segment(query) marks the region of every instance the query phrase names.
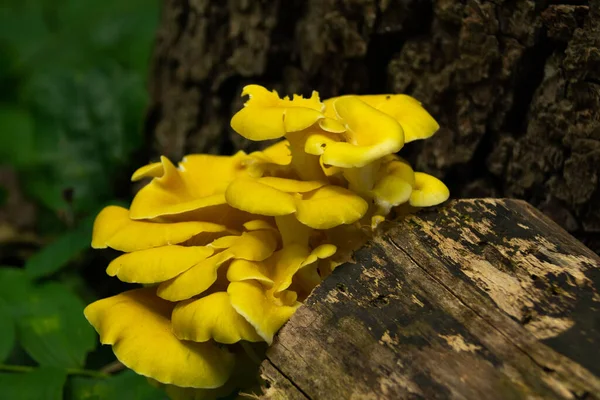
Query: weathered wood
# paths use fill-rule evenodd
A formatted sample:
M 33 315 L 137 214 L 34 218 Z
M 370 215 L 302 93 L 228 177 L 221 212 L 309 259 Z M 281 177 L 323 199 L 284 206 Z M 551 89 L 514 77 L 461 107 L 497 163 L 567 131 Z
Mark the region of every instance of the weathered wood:
M 262 375 L 271 383 L 263 398 L 270 399 L 303 396 L 312 399 L 388 399 L 420 398 L 507 399 L 536 398 L 584 399 L 600 398 L 600 258 L 527 203 L 516 200 L 459 200 L 438 209 L 424 211 L 391 224 L 387 230 L 354 256 L 355 261 L 340 267 L 318 287 L 280 332 L 263 365 Z
M 231 154 L 237 149 L 253 150 L 258 143 L 247 141 L 230 129 L 230 118 L 242 105 L 241 90 L 246 84 L 259 83 L 282 94 L 309 94 L 316 89 L 323 98 L 345 94 L 407 93 L 420 100 L 442 126 L 433 139 L 403 147 L 402 154 L 419 171 L 430 173 L 443 180 L 457 198 L 476 197 L 504 197 L 525 199 L 600 253 L 600 209 L 594 206 L 600 199 L 600 0 L 552 1 L 516 0 L 507 1 L 453 0 L 240 0 L 219 1 L 165 0 L 157 38 L 149 84 L 151 96 L 145 130 L 154 143 L 156 155 L 165 154 L 175 161 L 192 152 Z

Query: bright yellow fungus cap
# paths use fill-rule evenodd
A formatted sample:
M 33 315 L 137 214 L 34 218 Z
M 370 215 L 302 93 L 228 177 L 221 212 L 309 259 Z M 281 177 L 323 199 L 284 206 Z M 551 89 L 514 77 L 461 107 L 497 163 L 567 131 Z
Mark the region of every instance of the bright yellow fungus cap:
M 449 190 L 443 182 L 433 176 L 420 172 L 415 172 L 415 187 L 410 197 L 410 205 L 414 207 L 428 207 L 440 204 L 448 199 L 450 195 Z
M 417 140 L 426 139 L 435 134 L 439 129 L 439 125 L 431 115 L 423 108 L 421 103 L 416 99 L 410 96 L 402 94 L 384 94 L 380 95 L 366 95 L 356 96 L 362 101 L 374 108 L 388 115 L 394 119 L 402 126 L 404 133 L 404 142 L 407 143 Z M 324 101 L 327 116 L 333 115 L 333 103 L 339 98 L 332 98 Z
M 256 180 L 246 179 L 237 179 L 230 184 L 225 194 L 228 203 L 233 207 L 250 213 L 269 216 L 287 215 L 295 212 L 295 205 L 294 198 L 291 194 L 279 190 L 271 186 L 261 183 Z
M 247 154 L 241 151 L 231 156 L 188 155 L 177 166 L 164 157 L 133 172 L 132 181 L 150 180 L 136 195 L 129 209 L 109 205 L 99 213 L 94 223 L 92 248 L 111 248 L 124 252 L 108 265 L 106 272 L 124 282 L 156 286 L 133 290 L 90 304 L 84 313 L 100 335 L 101 343 L 110 344 L 121 362 L 166 391 L 173 399 L 216 399 L 253 384 L 256 373 L 250 354 L 272 343 L 274 336 L 318 284 L 342 264 L 375 233 L 377 227 L 394 208 L 396 213 L 439 204 L 449 198 L 448 188 L 436 178 L 413 170 L 410 164 L 396 155 L 406 142 L 430 137 L 440 127 L 415 98 L 404 95 L 347 95 L 322 101 L 314 91 L 309 99 L 295 95 L 290 99 L 255 84 L 244 87 L 242 95 L 250 98 L 231 120 L 232 129 L 251 141 L 284 138 L 262 150 Z
M 153 287 L 128 291 L 112 297 L 100 300 L 87 306 L 84 312 L 87 319 L 99 333 L 101 343 L 112 345 L 114 353 L 123 364 L 140 374 L 167 384 L 172 384 L 182 387 L 215 388 L 224 384 L 232 373 L 234 358 L 230 353 L 212 343 L 198 343 L 181 341 L 171 331 L 170 317 L 174 304 L 156 297 Z
M 241 315 L 254 327 L 256 331 L 268 344 L 272 343 L 274 335 L 293 314 L 300 305 L 298 301 L 288 302 L 286 296 L 276 297 L 268 293 L 266 289 L 257 282 L 253 281 L 245 281 L 241 282 L 233 282 L 229 284 L 227 291 L 230 297 L 232 306 Z
M 383 163 L 377 175 L 376 182 L 372 191 L 372 194 L 377 205 L 387 214 L 391 208 L 409 201 L 415 185 L 415 174 L 412 168 L 406 161 L 396 158 L 392 158 Z
M 232 307 L 229 295 L 225 292 L 216 292 L 201 298 L 178 303 L 172 314 L 172 326 L 173 334 L 182 340 L 190 340 L 196 342 L 206 342 L 210 340 L 226 344 L 232 344 L 243 340 L 254 342 L 262 341 L 261 337 L 257 334 L 255 329 Z
M 225 250 L 201 261 L 174 278 L 160 284 L 157 291 L 159 297 L 172 301 L 181 301 L 202 293 L 208 289 L 216 282 L 219 268 L 226 262 L 232 259 L 244 259 L 250 261 L 263 261 L 272 255 L 277 245 L 277 239 L 272 231 L 260 230 L 243 233 L 238 237 L 233 236 L 221 238 L 211 245 Z
M 233 156 L 195 155 L 188 156 L 176 167 L 165 157 L 161 157 L 162 173 L 158 176 L 157 167 L 148 167 L 155 177 L 137 193 L 130 207 L 130 218 L 135 219 L 150 219 L 163 216 L 171 216 L 190 212 L 204 208 L 226 204 L 224 193 L 229 183 L 238 177 L 248 175 L 242 163 L 247 157 L 242 151 Z M 134 174 L 134 178 L 142 175 L 139 171 Z M 197 182 L 202 182 L 201 186 Z
M 252 261 L 241 259 L 235 259 L 230 264 L 228 268 L 226 277 L 229 282 L 236 282 L 252 280 L 256 280 L 266 287 L 272 287 L 273 283 L 273 279 L 270 277 L 271 273 L 264 261 Z
M 219 233 L 224 234 L 228 231 L 225 226 L 208 222 L 199 222 L 195 221 L 172 223 L 160 223 L 130 220 L 128 209 L 115 206 L 108 206 L 100 212 L 94 223 L 92 239 L 92 247 L 98 249 L 107 247 L 126 252 L 130 252 L 174 244 L 179 244 L 204 233 Z
M 242 92 L 242 96 L 249 95 L 249 100 L 245 103 L 244 108 L 235 114 L 231 121 L 231 127 L 242 136 L 248 139 L 257 141 L 281 138 L 288 132 L 296 132 L 307 128 L 324 117 L 321 112 L 324 107 L 320 101 L 317 92 L 313 92 L 312 96 L 307 99 L 294 95 L 293 99 L 279 97 L 276 91 L 271 92 L 259 85 L 247 85 Z
M 331 105 L 340 121 L 346 126 L 346 131 L 342 134 L 346 137 L 344 142 L 327 143 L 322 154 L 324 164 L 347 168 L 364 166 L 382 157 L 399 151 L 404 146 L 404 134 L 401 125 L 393 118 L 362 101 L 356 96 L 343 96 L 332 101 Z
M 122 282 L 149 284 L 162 282 L 173 278 L 184 272 L 193 266 L 204 260 L 213 254 L 213 248 L 206 246 L 196 246 L 188 247 L 175 245 L 171 245 L 127 253 L 120 256 L 113 260 L 109 265 L 107 269 L 107 274 L 111 276 L 117 276 Z
M 368 203 L 362 198 L 351 191 L 337 186 L 329 185 L 303 195 L 301 199 L 296 199 L 296 216 L 299 221 L 308 226 L 314 229 L 328 229 L 339 225 L 352 223 L 357 221 L 364 216 L 368 209 Z
M 439 129 L 439 125 L 431 115 L 423 108 L 421 103 L 413 97 L 402 94 L 394 95 L 376 95 L 360 96 L 363 101 L 390 116 L 400 123 L 404 131 L 405 143 L 408 143 L 417 140 L 427 139 L 435 134 Z

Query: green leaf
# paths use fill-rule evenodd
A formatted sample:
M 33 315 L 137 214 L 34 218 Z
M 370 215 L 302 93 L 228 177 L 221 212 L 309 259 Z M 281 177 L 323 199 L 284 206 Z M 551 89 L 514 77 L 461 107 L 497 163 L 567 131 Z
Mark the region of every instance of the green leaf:
M 20 107 L 0 106 L 0 164 L 6 163 L 20 167 L 25 166 L 31 163 L 35 155 L 34 148 L 34 125 L 33 118 L 27 110 Z
M 63 396 L 63 387 L 66 381 L 67 374 L 64 370 L 46 367 L 47 368 L 39 368 L 34 371 L 25 373 L 0 373 L 0 381 L 1 395 L 3 399 L 18 400 L 62 400 Z
M 67 209 L 77 214 L 87 214 L 114 196 L 115 177 L 129 176 L 133 168 L 130 164 L 132 153 L 143 144 L 141 126 L 146 100 L 146 96 L 142 79 L 114 64 L 109 64 L 81 73 L 74 73 L 68 70 L 44 71 L 35 74 L 22 91 L 22 99 L 31 106 L 36 116 L 36 166 L 25 170 L 24 188 L 28 194 L 55 212 Z M 67 191 L 73 192 L 72 203 L 67 203 L 63 194 Z
M 48 283 L 40 286 L 32 284 L 24 271 L 12 268 L 1 268 L 0 273 L 0 296 L 8 305 L 17 327 L 17 336 L 20 344 L 30 356 L 42 366 L 52 366 L 68 368 L 75 368 L 83 366 L 87 353 L 96 346 L 96 336 L 94 330 L 85 319 L 83 315 L 84 305 L 78 297 L 71 293 L 66 286 L 56 283 Z
M 164 400 L 168 398 L 163 391 L 152 386 L 148 383 L 147 379 L 134 373 L 133 371 L 128 370 L 107 379 L 99 379 L 80 377 L 73 377 L 69 386 L 71 398 L 75 400 L 102 400 L 106 399 L 117 400 Z
M 11 352 L 15 342 L 15 328 L 13 318 L 4 300 L 0 300 L 0 319 L 2 328 L 0 330 L 0 362 L 3 362 L 8 356 Z
M 5 266 L 0 266 L 0 299 L 4 300 L 6 305 L 12 310 L 15 308 L 15 304 L 17 304 L 27 297 L 29 292 L 33 291 L 33 285 L 25 274 L 25 273 L 22 269 Z
M 49 275 L 56 272 L 66 265 L 83 251 L 90 248 L 92 228 L 95 216 L 91 216 L 82 221 L 76 228 L 62 235 L 52 243 L 46 246 L 40 251 L 28 259 L 25 265 L 25 270 L 30 278 L 37 278 Z

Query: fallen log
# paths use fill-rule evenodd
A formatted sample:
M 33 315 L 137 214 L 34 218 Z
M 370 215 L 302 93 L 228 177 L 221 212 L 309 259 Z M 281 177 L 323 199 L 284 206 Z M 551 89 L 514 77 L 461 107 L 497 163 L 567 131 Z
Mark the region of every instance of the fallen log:
M 422 211 L 390 224 L 380 236 L 355 254 L 354 261 L 340 267 L 318 287 L 280 332 L 262 364 L 264 399 L 397 399 L 412 398 L 513 399 L 530 398 L 559 399 L 600 399 L 600 258 L 529 204 L 516 200 L 477 199 L 453 201 L 440 208 Z

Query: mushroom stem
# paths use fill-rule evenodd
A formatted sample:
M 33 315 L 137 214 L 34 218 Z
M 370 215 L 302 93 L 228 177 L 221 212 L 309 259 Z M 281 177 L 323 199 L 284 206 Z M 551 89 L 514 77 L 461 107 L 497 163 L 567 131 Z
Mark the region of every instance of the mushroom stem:
M 327 178 L 321 168 L 319 161 L 319 156 L 309 154 L 304 151 L 306 139 L 306 135 L 301 132 L 295 132 L 287 135 L 286 136 L 290 144 L 291 160 L 291 164 L 294 170 L 302 180 L 327 181 Z
M 363 197 L 370 198 L 373 196 L 369 193 L 373 188 L 375 184 L 376 176 L 381 164 L 381 160 L 377 160 L 362 167 L 344 169 L 343 174 L 349 184 L 348 188 L 362 196 Z

